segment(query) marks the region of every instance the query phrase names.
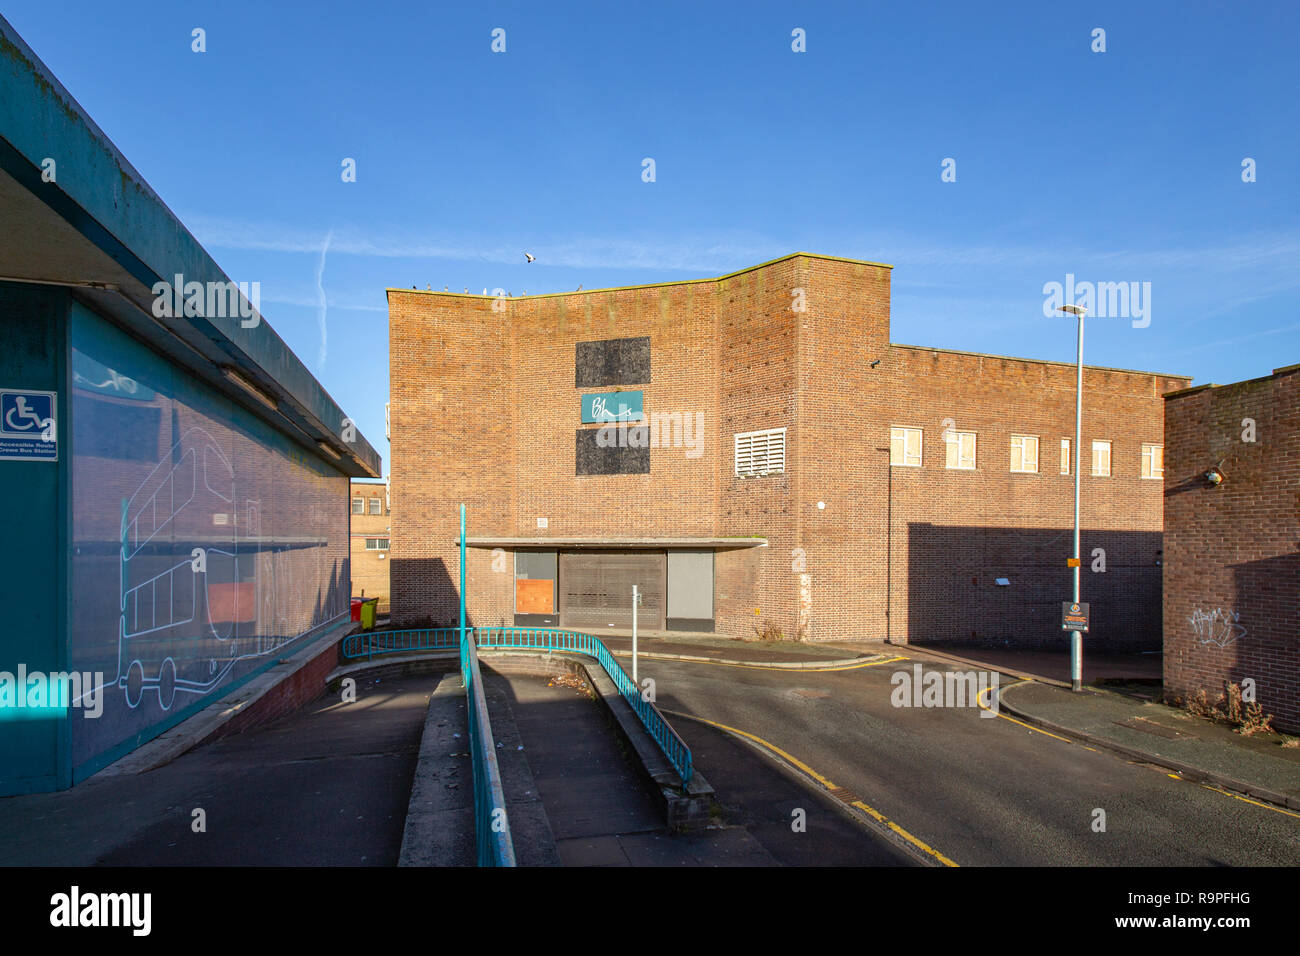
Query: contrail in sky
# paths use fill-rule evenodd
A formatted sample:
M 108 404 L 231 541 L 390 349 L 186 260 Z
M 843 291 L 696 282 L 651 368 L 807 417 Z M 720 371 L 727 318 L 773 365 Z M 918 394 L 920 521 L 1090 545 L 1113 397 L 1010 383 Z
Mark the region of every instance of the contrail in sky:
M 319 367 L 323 369 L 326 359 L 327 337 L 326 323 L 327 299 L 322 282 L 327 252 L 332 240 L 333 232 L 332 227 L 327 234 L 320 252 L 320 256 L 316 272 L 316 280 L 319 296 L 319 303 L 318 322 L 320 334 L 320 343 L 318 363 Z

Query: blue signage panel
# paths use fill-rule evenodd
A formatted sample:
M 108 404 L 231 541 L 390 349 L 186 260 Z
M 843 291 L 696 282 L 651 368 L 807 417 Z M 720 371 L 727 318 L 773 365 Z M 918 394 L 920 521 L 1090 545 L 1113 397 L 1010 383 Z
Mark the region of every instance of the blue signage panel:
M 616 392 L 586 394 L 581 397 L 581 423 L 604 423 L 641 421 L 643 417 L 643 391 L 620 391 Z
M 55 418 L 57 393 L 48 391 L 0 388 L 0 460 L 57 461 L 57 424 Z

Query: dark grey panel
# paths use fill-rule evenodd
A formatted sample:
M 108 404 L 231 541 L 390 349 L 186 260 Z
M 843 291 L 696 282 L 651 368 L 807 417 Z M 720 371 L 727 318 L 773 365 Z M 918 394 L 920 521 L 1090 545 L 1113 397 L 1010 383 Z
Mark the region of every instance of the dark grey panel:
M 689 551 L 669 551 L 667 560 L 668 590 L 667 613 L 669 617 L 702 620 L 711 620 L 714 614 L 714 554 L 712 550 L 693 550 Z
M 642 384 L 651 382 L 650 337 L 637 337 L 577 343 L 575 347 L 575 387 L 584 388 L 614 385 Z
M 683 618 L 676 618 L 668 617 L 666 623 L 665 630 L 706 633 L 715 633 L 715 623 L 712 619 L 706 620 Z
M 521 627 L 549 627 L 554 628 L 559 626 L 559 620 L 558 615 L 520 614 L 516 613 L 514 616 L 514 625 Z
M 650 460 L 648 444 L 648 426 L 635 426 L 625 430 L 611 429 L 577 429 L 575 433 L 575 475 L 650 474 Z M 604 448 L 598 441 L 598 437 L 603 431 L 607 437 L 612 433 L 628 436 L 627 448 L 612 443 Z M 632 447 L 633 443 L 646 445 L 648 447 Z
M 551 580 L 556 580 L 557 574 L 557 553 L 554 549 L 547 551 L 517 551 L 515 555 L 516 577 L 520 579 Z

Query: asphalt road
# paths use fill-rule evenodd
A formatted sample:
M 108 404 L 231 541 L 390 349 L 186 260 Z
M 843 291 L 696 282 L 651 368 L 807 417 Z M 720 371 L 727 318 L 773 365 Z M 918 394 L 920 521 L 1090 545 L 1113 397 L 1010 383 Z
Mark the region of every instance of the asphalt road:
M 1300 864 L 1300 818 L 1168 776 L 1166 771 L 1035 731 L 1002 717 L 981 717 L 978 708 L 893 707 L 891 675 L 916 663 L 909 661 L 823 672 L 781 670 L 648 660 L 640 663 L 641 675 L 655 678 L 659 706 L 744 731 L 781 750 L 838 786 L 850 790 L 864 805 L 908 832 L 914 844 L 930 847 L 934 862 L 944 857 L 958 865 L 1093 866 L 1243 866 Z M 1105 832 L 1098 831 L 1099 810 L 1104 811 Z M 924 661 L 924 671 L 949 668 Z

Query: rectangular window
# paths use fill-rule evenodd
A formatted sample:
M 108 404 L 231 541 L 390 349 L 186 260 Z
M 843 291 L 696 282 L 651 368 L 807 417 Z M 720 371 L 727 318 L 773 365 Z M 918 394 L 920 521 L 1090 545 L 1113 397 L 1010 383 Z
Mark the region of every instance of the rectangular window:
M 975 433 L 965 432 L 948 432 L 945 440 L 946 448 L 946 468 L 957 470 L 975 470 L 975 456 L 976 437 Z
M 1068 439 L 1061 439 L 1061 449 L 1060 474 L 1065 475 L 1071 474 L 1071 454 L 1070 447 L 1072 442 Z
M 736 477 L 754 477 L 784 473 L 786 428 L 782 428 L 746 433 L 739 433 L 734 435 L 735 473 Z
M 352 514 L 356 514 L 359 515 L 364 513 L 364 502 L 362 498 L 358 497 L 354 497 L 352 500 Z
M 917 428 L 893 427 L 891 431 L 891 466 L 922 467 L 922 458 L 923 432 Z
M 1142 450 L 1142 478 L 1163 479 L 1163 445 L 1153 444 L 1144 444 Z
M 379 498 L 375 497 L 369 499 L 369 515 L 381 515 L 381 502 Z
M 1094 440 L 1092 444 L 1092 476 L 1111 476 L 1111 442 L 1107 440 Z
M 365 550 L 389 550 L 390 539 L 386 538 L 371 538 L 369 537 L 365 539 Z
M 1038 436 L 1011 435 L 1011 457 L 1010 468 L 1011 472 L 1028 473 L 1038 473 Z

